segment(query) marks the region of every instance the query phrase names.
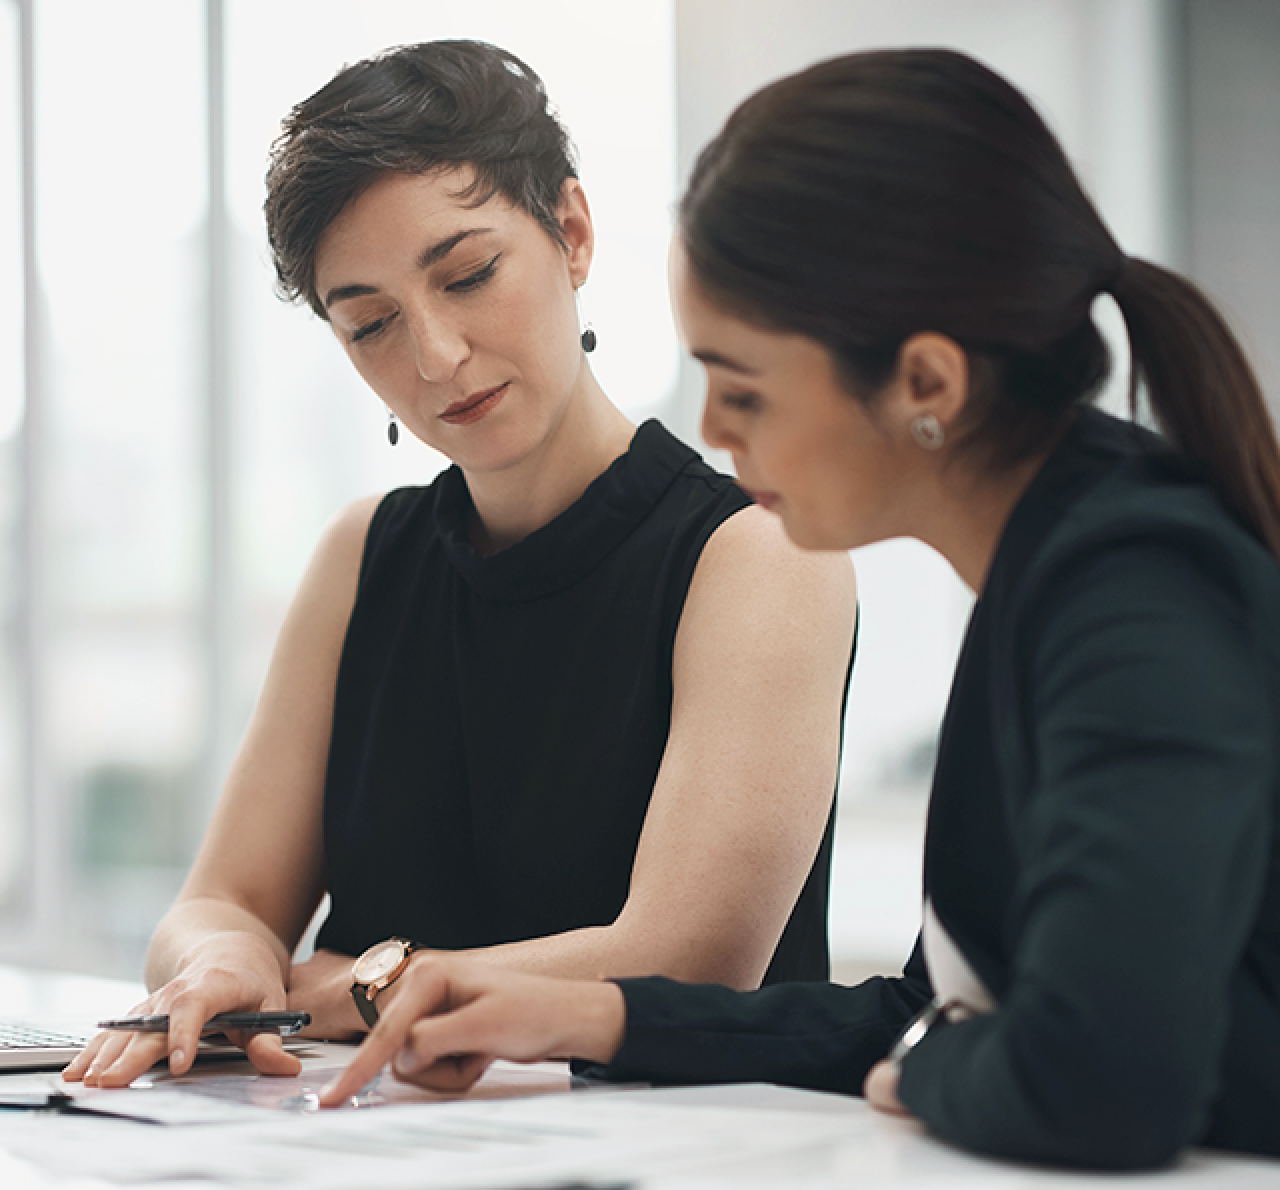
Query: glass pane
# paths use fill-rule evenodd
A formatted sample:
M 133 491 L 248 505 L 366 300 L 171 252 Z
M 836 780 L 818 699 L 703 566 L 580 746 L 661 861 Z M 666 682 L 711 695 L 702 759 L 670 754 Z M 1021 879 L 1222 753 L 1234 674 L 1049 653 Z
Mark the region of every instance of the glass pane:
M 36 6 L 37 131 L 40 216 L 38 249 L 48 357 L 48 407 L 46 419 L 47 562 L 51 653 L 45 658 L 50 771 L 70 829 L 63 848 L 73 874 L 72 929 L 81 934 L 81 962 L 136 976 L 141 950 L 189 862 L 198 764 L 203 748 L 202 659 L 198 612 L 205 523 L 202 440 L 205 199 L 203 4 L 196 0 L 42 0 Z
M 22 578 L 17 550 L 22 477 L 20 451 L 24 385 L 23 354 L 24 326 L 22 227 L 19 21 L 17 4 L 7 0 L 0 2 L 0 907 L 8 907 L 15 900 L 23 872 L 22 856 L 28 851 L 22 758 L 23 719 L 18 689 L 20 654 L 16 617 Z
M 416 0 L 392 0 L 361 8 L 358 22 L 339 0 L 313 0 L 303 22 L 291 0 L 227 0 L 228 165 L 234 265 L 237 525 L 241 717 L 248 717 L 284 607 L 325 522 L 351 499 L 395 486 L 429 482 L 445 461 L 404 434 L 394 451 L 386 444 L 384 408 L 355 373 L 328 329 L 309 310 L 284 306 L 274 295 L 262 221 L 263 177 L 268 150 L 288 109 L 326 83 L 340 67 L 393 45 L 447 36 L 491 40 L 520 55 L 542 76 L 580 151 L 581 169 L 599 232 L 596 265 L 582 298 L 601 339 L 591 361 L 607 392 L 634 418 L 643 418 L 667 401 L 674 386 L 677 351 L 665 288 L 666 249 L 675 181 L 674 7 L 667 3 L 603 6 L 595 0 L 479 0 L 464 6 L 425 6 Z M 563 30 L 590 29 L 591 54 Z

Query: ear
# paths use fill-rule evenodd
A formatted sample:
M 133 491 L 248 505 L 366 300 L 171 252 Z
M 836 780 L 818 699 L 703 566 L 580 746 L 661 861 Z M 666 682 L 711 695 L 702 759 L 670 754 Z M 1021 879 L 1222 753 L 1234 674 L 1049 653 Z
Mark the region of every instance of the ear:
M 585 282 L 589 273 L 594 253 L 594 227 L 584 189 L 578 179 L 570 178 L 563 183 L 557 213 L 566 247 L 570 279 L 575 290 Z
M 950 337 L 934 332 L 920 332 L 908 338 L 900 347 L 892 399 L 895 417 L 905 433 L 914 419 L 925 414 L 931 414 L 949 431 L 963 412 L 969 396 L 969 363 L 964 349 Z

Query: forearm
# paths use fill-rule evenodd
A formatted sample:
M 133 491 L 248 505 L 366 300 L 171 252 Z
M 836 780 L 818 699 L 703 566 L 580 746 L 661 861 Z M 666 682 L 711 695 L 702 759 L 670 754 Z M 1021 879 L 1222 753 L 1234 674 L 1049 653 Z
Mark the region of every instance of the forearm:
M 604 977 L 649 973 L 651 962 L 661 971 L 664 960 L 611 927 L 578 929 L 551 936 L 463 952 L 434 952 L 425 947 L 410 966 L 431 965 L 439 958 L 465 958 L 482 962 L 487 967 L 527 975 L 551 976 L 563 980 L 597 981 Z M 357 1011 L 351 994 L 353 957 L 322 949 L 306 962 L 294 966 L 289 976 L 289 1007 L 308 1012 L 312 1018 L 311 1034 L 337 1040 L 360 1035 L 367 1026 Z M 388 1013 L 404 993 L 409 981 L 402 976 L 375 993 L 375 1005 L 380 1016 Z
M 721 984 L 746 991 L 757 986 L 767 964 L 751 962 L 733 948 L 718 946 L 718 937 L 734 935 L 732 930 L 708 931 L 706 938 L 660 929 L 657 923 L 630 922 L 624 913 L 613 925 L 570 930 L 564 933 L 462 952 L 472 958 L 509 970 L 566 979 L 615 979 L 660 975 L 685 982 Z
M 509 970 L 568 979 L 594 979 L 608 976 L 617 954 L 607 927 L 588 927 L 559 934 L 488 947 L 474 948 L 457 953 Z
M 782 984 L 745 994 L 719 987 L 682 985 L 659 978 L 620 982 L 626 1005 L 626 1036 L 605 1073 L 617 1080 L 641 1079 L 661 1083 L 710 1083 L 760 1081 L 857 1095 L 869 1068 L 886 1054 L 898 1032 L 930 994 L 926 983 L 914 978 L 888 979 L 877 977 L 852 988 L 820 983 Z
M 145 966 L 145 979 L 149 991 L 157 990 L 182 972 L 197 949 L 221 939 L 225 940 L 229 948 L 254 945 L 245 936 L 250 936 L 262 943 L 278 965 L 282 984 L 287 981 L 290 955 L 283 941 L 257 916 L 243 907 L 221 898 L 199 896 L 178 901 L 159 923 L 149 946 Z

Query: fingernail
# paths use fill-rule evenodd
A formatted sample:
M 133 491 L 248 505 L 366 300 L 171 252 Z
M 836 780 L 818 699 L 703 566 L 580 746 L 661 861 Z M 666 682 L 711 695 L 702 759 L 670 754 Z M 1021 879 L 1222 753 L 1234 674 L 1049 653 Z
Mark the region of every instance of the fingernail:
M 179 1048 L 172 1051 L 170 1055 L 170 1064 L 171 1068 L 182 1063 L 186 1057 L 183 1049 Z
M 394 1059 L 393 1068 L 397 1073 L 406 1074 L 412 1074 L 420 1068 L 421 1063 L 411 1048 L 406 1047 L 401 1049 Z

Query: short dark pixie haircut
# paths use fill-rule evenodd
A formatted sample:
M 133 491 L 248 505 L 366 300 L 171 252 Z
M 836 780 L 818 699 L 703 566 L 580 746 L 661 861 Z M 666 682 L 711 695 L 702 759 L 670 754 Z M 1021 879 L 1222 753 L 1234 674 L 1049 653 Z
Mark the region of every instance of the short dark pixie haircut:
M 577 176 L 574 150 L 566 130 L 552 110 L 539 75 L 515 55 L 481 41 L 443 40 L 395 48 L 343 69 L 322 89 L 293 108 L 272 148 L 267 176 L 266 225 L 281 296 L 292 301 L 305 299 L 319 317 L 328 318 L 315 286 L 315 253 L 325 231 L 341 211 L 385 172 L 418 175 L 461 166 L 472 166 L 475 181 L 457 196 L 476 207 L 499 194 L 534 218 L 557 244 L 565 246 L 557 211 L 564 181 Z

